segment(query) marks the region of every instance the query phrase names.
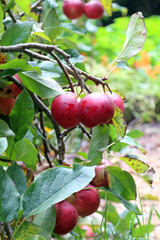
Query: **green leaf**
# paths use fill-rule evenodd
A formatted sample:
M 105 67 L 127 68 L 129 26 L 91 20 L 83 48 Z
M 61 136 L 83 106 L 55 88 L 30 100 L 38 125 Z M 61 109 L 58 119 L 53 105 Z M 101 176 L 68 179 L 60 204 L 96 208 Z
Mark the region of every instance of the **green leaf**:
M 2 137 L 4 138 L 0 138 L 0 156 L 3 152 L 4 154 L 4 152 L 7 148 L 8 147 L 8 143 L 6 137 Z
M 45 3 L 44 1 L 42 5 L 43 7 L 43 13 L 42 17 L 43 25 L 43 29 L 44 29 L 46 34 L 52 42 L 55 38 L 56 38 L 60 31 L 59 24 L 60 26 L 60 22 L 57 14 L 54 8 L 55 7 L 54 3 L 53 5 L 51 4 L 47 1 L 45 1 Z
M 45 210 L 54 204 L 63 200 L 70 196 L 72 194 L 80 190 L 86 186 L 93 178 L 95 174 L 94 167 L 84 167 L 80 165 L 75 165 L 73 169 L 65 168 L 64 167 L 51 169 L 44 171 L 39 176 L 29 187 L 25 193 L 24 193 L 22 201 L 24 210 L 24 215 L 29 216 L 33 215 Z
M 94 128 L 93 127 L 93 131 L 90 145 L 88 157 L 88 160 L 91 160 L 94 165 L 98 165 L 100 162 L 102 158 L 102 154 L 104 150 L 105 150 L 108 145 L 109 137 L 109 127 L 106 125 L 102 126 L 98 126 Z
M 130 68 L 127 63 L 128 62 L 119 62 L 116 67 L 126 70 L 130 70 Z
M 33 236 L 25 237 L 24 240 L 45 240 L 47 239 L 39 235 L 31 235 Z
M 0 33 L 2 33 L 4 31 L 3 22 L 2 22 L 4 17 L 4 13 L 3 12 L 1 2 L 0 4 Z
M 130 17 L 130 19 L 126 35 L 126 40 L 124 44 L 123 48 L 120 53 L 116 59 L 116 62 L 124 62 L 128 60 L 131 57 L 137 54 L 142 48 L 146 39 L 146 29 L 145 25 L 144 18 L 141 12 L 137 12 Z
M 131 145 L 140 149 L 144 155 L 146 153 L 145 149 L 134 139 L 128 136 L 125 136 L 124 138 L 120 140 L 120 142 L 125 143 L 129 145 Z
M 56 81 L 49 77 L 48 78 L 44 78 L 43 76 L 36 72 L 30 71 L 27 72 L 19 73 L 19 76 L 24 84 L 28 89 L 36 94 L 41 97 L 47 98 L 51 97 L 55 97 L 63 93 L 63 91 L 61 87 Z
M 23 171 L 19 165 L 16 164 L 18 163 L 16 163 L 12 164 L 12 165 L 8 167 L 7 171 L 6 171 L 8 175 L 12 180 L 14 182 L 15 186 L 17 189 L 20 195 L 21 195 L 25 192 L 27 188 L 27 184 L 26 177 Z
M 110 167 L 106 167 L 106 172 L 109 185 L 109 188 L 111 188 L 112 192 L 123 197 L 124 199 L 129 200 L 135 200 L 136 198 L 136 186 L 133 177 L 128 172 L 123 170 L 119 167 L 115 166 L 108 166 Z
M 20 204 L 20 198 L 18 193 L 13 183 L 7 174 L 3 169 L 1 165 L 0 167 L 0 221 L 4 223 L 7 223 L 11 221 L 15 218 L 19 208 Z
M 28 222 L 24 222 L 20 227 L 18 231 L 15 236 L 15 240 L 22 240 L 22 239 L 24 240 L 26 238 L 33 239 L 29 237 L 31 236 L 38 235 L 42 235 L 40 234 L 41 232 L 41 228 L 35 224 Z M 38 238 L 38 240 L 42 240 L 40 239 Z
M 25 135 L 28 130 L 28 129 L 32 123 L 34 116 L 34 105 L 32 99 L 29 94 L 26 90 L 23 90 L 23 92 L 19 94 L 16 100 L 16 103 L 10 114 L 9 118 L 10 122 L 11 129 L 13 130 L 16 135 L 15 137 L 15 141 L 18 141 L 22 139 Z
M 14 161 L 21 161 L 25 163 L 27 167 L 32 169 L 34 170 L 36 169 L 37 157 L 37 151 L 30 141 L 29 141 L 26 139 L 22 139 L 22 140 L 15 143 L 13 149 L 11 159 Z
M 100 0 L 100 1 L 102 4 L 108 15 L 108 16 L 112 16 L 112 0 Z
M 38 70 L 38 68 L 37 67 L 33 67 L 30 65 L 28 63 L 25 59 L 14 59 L 4 64 L 0 65 L 0 69 L 15 69 L 28 71 L 26 70 Z
M 139 138 L 145 135 L 144 134 L 142 131 L 141 131 L 137 129 L 134 129 L 126 133 L 126 136 L 128 136 L 132 138 Z
M 0 120 L 0 136 L 3 137 L 14 137 L 15 136 L 14 132 L 10 129 L 6 122 L 1 119 Z
M 71 23 L 61 23 L 59 27 L 62 29 L 69 31 L 69 32 L 74 33 L 81 35 L 85 35 L 85 30 L 81 28 L 80 28 L 75 25 Z
M 116 199 L 120 199 L 119 200 L 129 211 L 133 211 L 134 212 L 138 215 L 141 215 L 141 213 L 139 209 L 136 204 L 134 204 L 126 200 L 121 196 L 115 193 L 112 193 L 118 198 Z M 112 192 L 112 189 L 108 189 L 110 188 L 103 187 L 103 191 L 104 190 L 108 192 Z
M 126 122 L 124 116 L 124 115 L 119 108 L 115 107 L 114 117 L 112 119 L 114 126 L 116 130 L 117 134 L 123 138 L 125 135 L 127 127 Z
M 24 1 L 19 0 L 15 0 L 15 3 L 28 15 L 30 13 L 31 9 L 31 5 L 30 0 L 22 0 Z
M 50 238 L 54 229 L 56 221 L 56 210 L 54 206 L 54 205 L 52 206 L 46 210 L 36 215 L 36 216 L 33 223 L 41 227 L 42 232 L 45 233 L 45 236 L 47 239 Z
M 33 24 L 33 22 L 25 21 L 27 22 L 20 22 L 14 23 L 9 26 L 5 32 L 2 37 L 1 44 L 2 46 L 6 46 L 13 45 L 21 43 L 25 43 L 28 39 L 30 35 Z

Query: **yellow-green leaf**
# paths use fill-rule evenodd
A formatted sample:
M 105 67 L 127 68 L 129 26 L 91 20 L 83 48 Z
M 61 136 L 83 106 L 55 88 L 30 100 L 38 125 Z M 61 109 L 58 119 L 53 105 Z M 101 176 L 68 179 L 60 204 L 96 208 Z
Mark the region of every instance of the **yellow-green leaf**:
M 34 35 L 36 35 L 46 40 L 51 43 L 52 43 L 52 42 L 48 36 L 43 32 L 34 32 Z
M 125 120 L 124 115 L 120 109 L 115 107 L 115 111 L 114 116 L 112 119 L 114 125 L 117 133 L 119 136 L 124 137 L 126 132 L 127 125 Z
M 30 13 L 31 9 L 31 5 L 30 0 L 22 0 L 24 1 L 19 0 L 15 0 L 15 3 L 28 15 Z
M 132 157 L 120 157 L 120 159 L 124 161 L 126 163 L 143 178 L 145 182 L 151 186 L 152 186 L 154 176 L 155 172 L 154 169 L 149 167 L 149 165 L 141 160 L 131 156 Z
M 108 16 L 112 16 L 112 0 L 100 0 L 100 1 L 102 4 L 108 15 Z

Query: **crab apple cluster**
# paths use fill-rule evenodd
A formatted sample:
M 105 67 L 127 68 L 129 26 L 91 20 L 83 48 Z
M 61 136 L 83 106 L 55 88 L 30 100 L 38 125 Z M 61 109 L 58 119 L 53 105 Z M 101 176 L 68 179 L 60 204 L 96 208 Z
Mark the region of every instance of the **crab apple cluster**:
M 53 101 L 51 107 L 51 112 L 54 119 L 60 126 L 66 129 L 74 127 L 80 123 L 89 128 L 92 128 L 100 124 L 106 124 L 112 123 L 112 119 L 114 115 L 114 108 L 115 106 L 119 108 L 123 113 L 124 111 L 124 106 L 122 98 L 116 93 L 103 93 L 97 92 L 91 93 L 82 98 L 79 102 L 76 97 L 75 93 L 69 92 L 68 93 L 62 94 L 56 97 Z
M 0 88 L 0 114 L 5 115 L 3 116 L 8 116 L 10 113 L 16 102 L 16 97 L 20 94 L 22 90 L 13 83 L 12 84 L 8 86 L 3 88 L 4 87 Z M 20 81 L 21 83 L 21 81 L 18 75 L 16 74 L 13 76 Z
M 85 188 L 73 194 L 63 201 L 55 204 L 56 212 L 56 222 L 55 227 L 53 232 L 57 234 L 62 235 L 66 234 L 73 230 L 77 223 L 79 215 L 81 217 L 85 217 L 90 215 L 97 211 L 98 208 L 100 204 L 100 197 L 98 191 L 93 185 L 89 184 L 85 187 Z
M 99 19 L 103 16 L 104 8 L 102 4 L 97 0 L 90 0 L 89 2 L 85 3 L 84 4 L 82 0 L 64 0 L 63 5 L 63 12 L 68 18 L 72 20 L 72 19 L 76 19 L 80 18 L 84 13 L 86 17 L 90 19 Z

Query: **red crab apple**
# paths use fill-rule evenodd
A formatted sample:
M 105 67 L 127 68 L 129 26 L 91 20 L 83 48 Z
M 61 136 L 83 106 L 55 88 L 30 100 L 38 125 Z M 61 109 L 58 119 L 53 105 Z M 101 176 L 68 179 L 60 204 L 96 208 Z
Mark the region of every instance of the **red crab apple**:
M 17 101 L 13 98 L 0 98 L 0 114 L 5 115 L 3 116 L 8 116 L 10 113 L 16 102 Z
M 70 19 L 75 19 L 79 18 L 83 15 L 84 11 L 84 2 L 83 4 L 82 0 L 64 0 L 63 7 L 63 11 L 66 16 Z
M 73 230 L 73 229 L 76 225 L 78 220 L 78 213 L 75 207 L 71 204 L 65 200 L 55 204 L 56 212 L 56 222 L 54 230 L 54 233 L 61 235 L 65 235 L 66 234 Z
M 76 95 L 72 92 L 67 92 L 69 93 L 62 94 L 56 97 L 53 101 L 51 107 L 51 112 L 53 117 L 58 124 L 62 127 L 66 129 L 74 127 L 79 123 L 79 120 L 77 116 L 77 111 L 78 103 L 76 99 Z
M 114 114 L 114 106 L 111 100 L 105 93 L 95 92 L 90 94 L 89 94 L 83 98 L 81 100 L 78 105 L 77 111 L 77 115 L 81 123 L 85 126 L 91 128 L 97 126 L 98 124 L 102 124 L 107 122 L 112 119 L 112 118 Z
M 20 88 L 13 83 L 8 86 L 4 88 L 0 88 L 0 97 L 7 98 L 12 98 L 18 96 L 18 93 L 19 95 L 22 91 Z M 21 81 L 18 75 L 16 74 L 13 76 L 16 78 L 21 82 Z
M 98 209 L 100 203 L 100 199 L 98 191 L 93 185 L 89 184 L 83 189 L 78 192 L 75 193 L 68 198 L 67 197 L 67 201 L 71 203 L 77 210 L 78 211 L 78 215 L 82 217 L 85 217 L 92 214 L 93 213 Z M 89 189 L 84 189 L 86 188 L 91 188 Z
M 104 8 L 102 4 L 97 0 L 91 0 L 91 1 L 85 4 L 84 7 L 84 11 L 86 16 L 90 19 L 99 19 L 103 16 Z
M 86 230 L 85 237 L 87 237 L 87 240 L 93 240 L 94 234 L 92 228 L 87 225 L 83 225 L 79 227 L 82 228 L 80 229 Z M 93 238 L 88 238 L 91 237 Z
M 92 185 L 96 187 L 108 186 L 109 185 L 108 183 L 109 179 L 108 181 L 108 176 L 105 168 L 107 167 L 104 165 L 99 165 L 95 167 L 95 176 L 91 182 Z M 110 166 L 114 164 L 109 164 L 111 165 L 107 165 Z

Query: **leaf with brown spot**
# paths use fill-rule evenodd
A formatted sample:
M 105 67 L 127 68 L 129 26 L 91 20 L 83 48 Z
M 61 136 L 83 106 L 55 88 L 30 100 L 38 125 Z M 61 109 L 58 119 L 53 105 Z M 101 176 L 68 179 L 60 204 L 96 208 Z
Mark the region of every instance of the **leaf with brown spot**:
M 112 16 L 112 0 L 100 0 L 100 1 L 102 4 L 108 15 L 108 16 Z
M 151 186 L 153 182 L 153 177 L 155 173 L 154 169 L 153 168 L 149 168 L 151 167 L 146 163 L 141 160 L 134 157 L 120 157 L 120 159 L 130 166 L 133 170 L 137 172 L 147 183 L 148 184 Z
M 112 120 L 116 130 L 117 134 L 123 138 L 125 135 L 127 127 L 126 121 L 124 117 L 124 115 L 120 109 L 115 107 L 115 112 L 113 117 Z

